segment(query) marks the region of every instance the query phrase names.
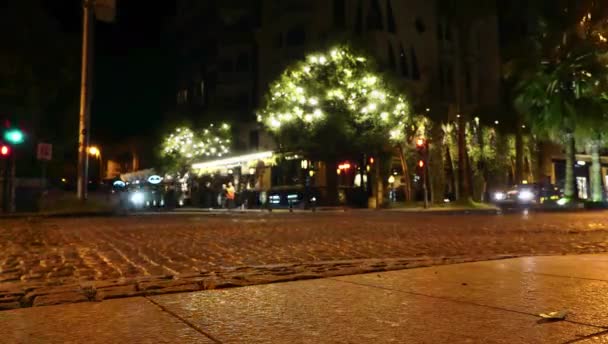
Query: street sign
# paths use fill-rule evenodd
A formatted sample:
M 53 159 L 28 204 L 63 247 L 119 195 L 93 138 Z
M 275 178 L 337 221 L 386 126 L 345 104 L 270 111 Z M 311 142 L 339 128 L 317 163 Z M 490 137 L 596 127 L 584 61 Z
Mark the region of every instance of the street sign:
M 98 20 L 106 22 L 112 22 L 115 20 L 116 12 L 116 0 L 95 0 L 95 15 Z
M 40 160 L 48 161 L 52 160 L 52 144 L 44 143 L 39 143 L 37 147 L 37 159 Z

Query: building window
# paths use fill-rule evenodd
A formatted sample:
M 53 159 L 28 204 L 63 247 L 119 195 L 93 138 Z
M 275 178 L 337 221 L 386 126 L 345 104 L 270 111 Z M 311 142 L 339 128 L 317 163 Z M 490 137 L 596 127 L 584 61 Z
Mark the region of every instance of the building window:
M 388 48 L 387 52 L 388 56 L 388 60 L 389 68 L 394 71 L 396 70 L 396 63 L 394 50 L 389 40 L 388 44 Z
M 437 37 L 439 41 L 451 41 L 452 38 L 451 31 L 448 24 L 447 19 L 444 17 L 439 17 L 437 21 Z
M 387 0 L 386 2 L 387 6 L 387 20 L 388 20 L 387 24 L 387 28 L 388 32 L 392 33 L 396 33 L 396 25 L 395 21 L 391 4 L 391 0 Z
M 367 18 L 367 27 L 368 31 L 383 30 L 383 21 L 381 9 L 378 0 L 372 0 L 370 6 Z
M 181 105 L 186 104 L 188 101 L 188 89 L 183 89 L 177 92 L 177 103 Z
M 230 73 L 228 72 L 233 72 L 233 69 L 232 62 L 230 59 L 226 58 L 220 61 L 220 71 Z
M 333 3 L 333 12 L 334 26 L 337 28 L 345 28 L 346 26 L 345 13 L 345 0 L 334 0 Z
M 200 105 L 204 105 L 205 103 L 205 82 L 206 81 L 202 80 L 200 82 L 200 89 L 199 87 L 200 94 L 199 103 Z
M 426 30 L 426 26 L 424 22 L 421 17 L 417 17 L 415 22 L 415 26 L 416 30 L 419 34 L 423 34 Z
M 255 150 L 259 149 L 259 132 L 256 130 L 252 130 L 249 134 L 249 145 L 250 149 L 255 149 Z
M 287 32 L 286 39 L 286 45 L 289 46 L 300 46 L 305 44 L 306 38 L 306 33 L 303 27 L 299 26 L 300 27 L 295 27 L 291 29 Z
M 274 41 L 275 43 L 275 47 L 278 48 L 282 48 L 283 46 L 283 37 L 282 33 L 278 33 L 275 37 Z
M 464 70 L 465 78 L 465 87 L 466 99 L 468 104 L 472 104 L 473 102 L 473 97 L 472 78 L 471 67 L 469 64 L 465 64 L 465 72 Z
M 363 17 L 362 4 L 361 0 L 359 0 L 357 7 L 356 17 L 355 26 L 355 33 L 358 35 L 362 35 L 363 31 Z
M 410 75 L 409 71 L 409 67 L 407 59 L 406 53 L 402 45 L 400 47 L 400 56 L 399 56 L 401 75 L 406 78 Z
M 411 74 L 413 80 L 420 80 L 420 76 L 421 78 L 418 62 L 417 56 L 414 48 L 413 45 L 410 49 L 410 55 L 412 73 Z
M 445 73 L 443 65 L 443 64 L 440 60 L 438 68 L 439 79 L 439 83 L 440 99 L 445 99 L 446 93 L 445 91 L 446 87 Z
M 247 52 L 244 52 L 240 53 L 237 59 L 236 67 L 236 71 L 239 72 L 247 72 L 249 69 L 249 55 Z

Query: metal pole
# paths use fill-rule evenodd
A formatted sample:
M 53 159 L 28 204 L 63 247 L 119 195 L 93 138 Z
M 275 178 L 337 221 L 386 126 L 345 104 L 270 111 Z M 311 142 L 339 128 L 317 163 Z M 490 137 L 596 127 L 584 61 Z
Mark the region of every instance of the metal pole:
M 9 181 L 10 171 L 9 172 L 10 166 L 9 159 L 4 159 L 3 164 L 3 175 L 2 198 L 2 207 L 4 212 L 8 214 L 10 207 L 9 202 L 10 204 L 10 193 L 9 189 L 10 185 Z
M 104 170 L 103 161 L 101 153 L 99 153 L 99 183 L 101 184 L 104 178 Z
M 16 194 L 16 152 L 14 149 L 12 155 L 11 153 L 10 161 L 9 184 L 10 182 L 9 191 L 9 212 L 12 213 L 16 211 L 16 198 L 15 200 Z
M 427 139 L 425 142 L 424 160 L 423 175 L 423 181 L 424 203 L 424 209 L 428 208 L 429 204 L 428 203 L 428 193 L 427 182 L 428 164 L 429 158 L 428 160 L 429 153 L 428 148 L 429 150 L 428 141 Z
M 91 30 L 93 0 L 83 0 L 83 25 L 82 48 L 81 82 L 80 93 L 79 128 L 78 168 L 77 189 L 77 195 L 79 199 L 83 201 L 87 199 L 88 175 L 88 156 L 87 151 L 89 135 L 90 111 L 89 100 L 90 102 L 89 89 L 90 82 L 89 77 L 90 32 Z

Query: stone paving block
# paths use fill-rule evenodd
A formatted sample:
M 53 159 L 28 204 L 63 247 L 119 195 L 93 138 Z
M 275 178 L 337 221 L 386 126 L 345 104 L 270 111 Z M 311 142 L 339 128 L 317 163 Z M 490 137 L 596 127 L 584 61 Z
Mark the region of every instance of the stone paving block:
M 539 317 L 421 296 L 409 295 L 400 292 L 350 284 L 329 279 L 324 279 L 190 293 L 155 296 L 150 298 L 206 331 L 224 343 L 447 343 L 502 343 L 506 344 L 531 343 L 561 343 L 599 332 L 598 328 L 565 322 L 538 324 Z
M 16 301 L 13 301 L 9 302 L 0 302 L 0 311 L 14 309 L 20 308 L 21 306 L 20 302 Z
M 81 292 L 73 291 L 75 292 L 69 292 L 55 293 L 43 295 L 36 296 L 33 300 L 33 307 L 56 305 L 64 303 L 73 303 L 89 301 L 89 300 L 85 294 Z
M 379 287 L 483 305 L 508 309 L 531 314 L 563 310 L 569 310 L 568 319 L 596 326 L 608 326 L 608 314 L 605 309 L 608 302 L 608 282 L 520 272 L 512 267 L 523 264 L 521 259 L 473 263 L 390 272 L 380 274 L 369 274 L 353 276 L 336 277 L 335 280 Z M 531 267 L 537 265 L 535 258 L 525 258 L 523 262 Z M 575 269 L 585 271 L 585 265 L 580 262 Z M 576 273 L 569 269 L 562 269 L 562 274 Z M 577 256 L 571 256 L 571 260 L 576 261 Z
M 117 298 L 135 296 L 139 294 L 134 285 L 124 285 L 120 286 L 113 286 L 101 288 L 96 289 L 96 294 L 95 296 L 97 300 L 101 300 Z
M 214 343 L 213 341 L 164 311 L 144 298 L 137 297 L 125 299 L 103 301 L 105 302 L 71 304 L 56 306 L 22 309 L 0 312 L 0 321 L 1 327 L 0 344 L 27 344 L 31 343 L 42 344 L 82 343 L 91 344 L 130 343 L 142 343 L 151 344 L 162 343 L 199 344 Z
M 505 268 L 527 272 L 547 274 L 570 277 L 594 279 L 598 279 L 608 281 L 608 255 L 603 255 L 598 255 L 562 256 L 526 257 L 521 259 L 504 261 Z
M 608 334 L 604 333 L 605 334 L 598 334 L 600 335 L 590 337 L 580 341 L 577 341 L 576 344 L 608 344 Z

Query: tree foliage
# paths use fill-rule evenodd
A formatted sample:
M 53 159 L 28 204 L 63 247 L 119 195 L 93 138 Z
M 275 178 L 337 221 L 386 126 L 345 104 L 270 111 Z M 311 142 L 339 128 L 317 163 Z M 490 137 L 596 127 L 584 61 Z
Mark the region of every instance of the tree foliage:
M 227 155 L 230 151 L 231 143 L 231 133 L 229 124 L 223 124 L 219 126 L 211 124 L 207 129 L 195 131 L 187 127 L 178 127 L 170 134 L 163 139 L 161 150 L 161 155 L 163 159 L 165 167 L 169 172 L 183 172 L 188 169 L 193 163 L 215 158 L 220 158 Z
M 319 52 L 308 55 L 305 60 L 290 65 L 271 86 L 263 106 L 258 113 L 258 119 L 275 134 L 282 148 L 290 150 L 303 150 L 322 159 L 345 155 L 384 150 L 390 142 L 397 142 L 404 139 L 406 125 L 410 120 L 410 107 L 405 96 L 400 94 L 379 74 L 375 70 L 374 63 L 370 58 L 355 52 L 349 46 L 337 46 L 325 52 Z

